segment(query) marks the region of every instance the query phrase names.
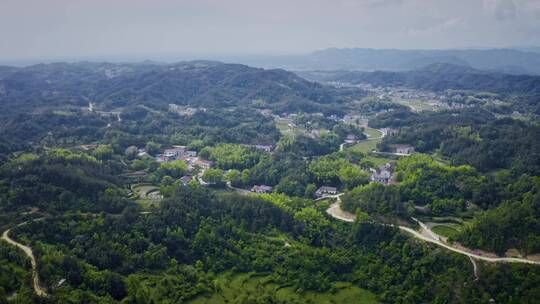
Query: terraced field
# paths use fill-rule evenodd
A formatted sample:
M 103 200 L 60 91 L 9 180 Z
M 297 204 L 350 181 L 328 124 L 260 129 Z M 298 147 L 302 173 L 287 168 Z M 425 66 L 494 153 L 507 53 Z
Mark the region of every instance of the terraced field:
M 137 185 L 133 185 L 132 188 L 133 194 L 138 197 L 136 201 L 144 208 L 149 208 L 152 206 L 156 206 L 161 198 L 161 195 L 159 191 L 159 187 L 153 185 L 147 184 L 141 184 Z

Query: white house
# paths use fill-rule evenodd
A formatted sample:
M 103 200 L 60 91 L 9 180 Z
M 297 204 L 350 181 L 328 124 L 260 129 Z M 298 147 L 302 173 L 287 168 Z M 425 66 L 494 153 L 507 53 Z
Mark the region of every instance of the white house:
M 415 148 L 413 146 L 409 145 L 396 144 L 394 147 L 396 153 L 409 155 L 415 152 Z
M 322 186 L 316 192 L 316 196 L 320 197 L 326 194 L 329 195 L 336 195 L 338 192 L 336 187 Z
M 259 194 L 264 193 L 268 193 L 272 192 L 273 188 L 271 186 L 261 185 L 254 185 L 251 189 L 251 191 Z

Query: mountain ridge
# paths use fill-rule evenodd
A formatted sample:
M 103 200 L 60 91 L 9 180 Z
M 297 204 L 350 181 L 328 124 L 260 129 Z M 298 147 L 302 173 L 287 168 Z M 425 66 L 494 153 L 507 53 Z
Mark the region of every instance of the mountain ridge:
M 351 84 L 370 84 L 376 86 L 401 86 L 434 91 L 443 91 L 449 89 L 484 91 L 507 95 L 515 94 L 534 95 L 540 94 L 540 76 L 528 75 L 516 75 L 501 73 L 478 70 L 468 66 L 462 66 L 442 63 L 438 63 L 414 70 L 397 72 L 387 71 L 376 71 L 372 72 L 352 71 L 328 71 L 300 72 L 299 74 L 307 79 L 328 82 L 339 82 Z
M 357 48 L 329 48 L 302 55 L 262 58 L 254 58 L 236 61 L 255 66 L 268 67 L 280 67 L 289 70 L 298 70 L 302 71 L 313 70 L 337 70 L 360 71 L 406 71 L 416 69 L 434 63 L 446 63 L 462 65 L 468 65 L 476 69 L 514 74 L 540 74 L 540 53 L 525 50 L 511 49 L 469 49 L 411 50 L 389 49 Z
M 279 110 L 294 110 L 306 106 L 318 111 L 322 110 L 326 104 L 362 97 L 365 93 L 360 89 L 344 90 L 306 80 L 293 73 L 280 69 L 269 69 L 255 68 L 244 65 L 201 60 L 162 65 L 145 63 L 133 64 L 97 62 L 63 63 L 41 64 L 20 68 L 10 68 L 0 69 L 0 105 L 32 103 L 44 106 L 48 104 L 83 106 L 91 101 L 106 109 L 138 104 L 164 108 L 171 104 L 199 106 L 217 106 L 248 105 L 257 101 Z

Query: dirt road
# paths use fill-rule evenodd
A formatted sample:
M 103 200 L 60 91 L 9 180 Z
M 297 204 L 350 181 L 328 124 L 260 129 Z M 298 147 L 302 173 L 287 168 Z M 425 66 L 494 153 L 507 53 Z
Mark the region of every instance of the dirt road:
M 17 242 L 9 237 L 9 233 L 11 229 L 7 229 L 9 230 L 4 231 L 1 238 L 10 244 L 22 249 L 25 254 L 29 257 L 31 261 L 32 273 L 32 281 L 35 292 L 38 296 L 47 296 L 46 290 L 40 286 L 42 286 L 39 280 L 39 277 L 37 271 L 37 265 L 36 260 L 31 248 L 27 246 Z

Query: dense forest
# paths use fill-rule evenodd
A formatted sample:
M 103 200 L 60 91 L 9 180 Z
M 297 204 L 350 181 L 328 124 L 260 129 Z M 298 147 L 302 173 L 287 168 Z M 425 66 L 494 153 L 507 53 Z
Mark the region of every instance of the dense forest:
M 38 258 L 40 277 L 52 293 L 46 301 L 75 303 L 85 299 L 91 302 L 113 302 L 121 300 L 138 303 L 197 300 L 219 292 L 221 287 L 216 279 L 222 271 L 251 272 L 269 275 L 269 281 L 282 286 L 291 286 L 298 292 L 308 291 L 325 292 L 332 290 L 335 282 L 348 282 L 377 294 L 380 301 L 392 303 L 437 302 L 453 302 L 458 295 L 469 303 L 481 303 L 491 296 L 505 302 L 514 299 L 532 299 L 535 295 L 537 268 L 514 265 L 498 266 L 484 265 L 482 280 L 474 281 L 468 259 L 425 246 L 401 235 L 393 229 L 367 222 L 358 222 L 351 226 L 326 220 L 320 206 L 309 200 L 291 199 L 277 195 L 269 195 L 258 198 L 210 192 L 199 186 L 187 187 L 172 184 L 159 208 L 146 213 L 133 203 L 126 205 L 121 212 L 110 213 L 99 210 L 61 214 L 38 221 L 31 221 L 13 231 L 12 236 L 33 246 Z M 288 302 L 272 292 L 245 297 L 244 301 L 267 302 Z M 510 285 L 492 285 L 501 276 L 506 276 Z M 26 288 L 15 282 L 6 291 Z M 531 287 L 518 292 L 514 284 Z M 26 294 L 17 294 L 18 301 L 25 301 Z M 7 268 L 7 274 L 13 273 L 18 268 Z
M 337 109 L 333 105 L 364 96 L 364 92 L 358 89 L 340 90 L 314 82 L 310 82 L 284 70 L 268 70 L 252 68 L 244 65 L 205 61 L 195 61 L 168 65 L 147 63 L 133 64 L 87 63 L 63 63 L 41 64 L 20 68 L 6 69 L 0 76 L 0 108 L 3 113 L 12 113 L 37 112 L 51 107 L 64 108 L 70 106 L 74 108 L 87 106 L 90 101 L 103 109 L 112 109 L 141 104 L 157 109 L 166 109 L 170 103 L 203 107 L 221 107 L 258 104 L 271 108 L 279 112 L 332 112 Z
M 194 62 L 162 65 L 145 62 L 138 64 L 81 63 L 36 65 L 23 68 L 0 68 L 0 233 L 0 303 L 346 303 L 361 299 L 367 303 L 533 303 L 540 297 L 540 266 L 520 263 L 496 263 L 468 257 L 415 237 L 402 228 L 421 232 L 421 220 L 435 226 L 449 246 L 462 246 L 470 250 L 483 250 L 495 257 L 506 257 L 509 252 L 523 259 L 534 259 L 540 252 L 540 129 L 533 115 L 517 119 L 480 103 L 454 110 L 413 111 L 405 104 L 368 96 L 361 89 L 337 87 L 311 82 L 282 70 L 267 70 L 213 62 Z M 409 145 L 415 149 L 413 155 L 394 153 L 397 145 Z M 533 108 L 535 103 L 523 95 L 514 95 L 512 103 L 522 102 Z M 30 247 L 37 265 L 30 263 L 28 251 L 12 245 L 18 243 Z M 328 211 L 335 208 L 355 219 L 344 220 Z M 387 181 L 374 178 L 387 169 Z M 35 293 L 38 286 L 47 294 Z
M 419 152 L 429 153 L 438 151 L 454 165 L 469 164 L 482 171 L 488 171 L 502 169 L 511 169 L 520 174 L 526 173 L 538 176 L 540 172 L 540 129 L 538 125 L 508 118 L 497 119 L 491 113 L 481 109 L 473 110 L 438 112 L 419 115 L 406 111 L 397 111 L 385 113 L 370 121 L 370 125 L 376 127 L 390 127 L 399 129 L 398 135 L 386 137 L 381 146 L 381 150 L 389 150 L 392 144 L 403 143 L 414 145 Z

